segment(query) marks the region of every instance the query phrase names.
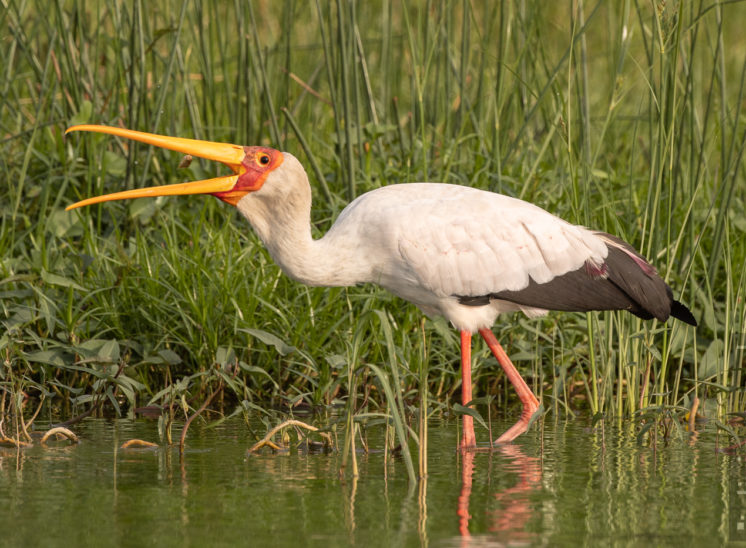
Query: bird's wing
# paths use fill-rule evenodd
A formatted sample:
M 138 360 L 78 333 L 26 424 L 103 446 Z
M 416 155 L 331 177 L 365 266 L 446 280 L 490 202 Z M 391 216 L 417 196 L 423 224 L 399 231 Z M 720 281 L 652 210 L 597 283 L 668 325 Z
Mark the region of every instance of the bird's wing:
M 601 238 L 584 228 L 570 224 L 527 202 L 492 193 L 467 189 L 447 199 L 424 200 L 409 208 L 402 220 L 398 240 L 399 252 L 422 286 L 440 296 L 478 296 L 495 294 L 504 291 L 520 291 L 528 286 L 530 279 L 540 285 L 571 271 L 602 265 L 609 250 Z
M 610 235 L 570 224 L 527 202 L 496 194 L 453 185 L 420 183 L 385 187 L 365 194 L 346 208 L 329 234 L 334 247 L 355 242 L 356 264 L 365 265 L 366 273 L 360 275 L 359 280 L 377 283 L 426 310 L 443 313 L 454 322 L 459 320 L 440 307 L 444 298 L 458 297 L 458 304 L 479 307 L 494 301 L 508 302 L 527 312 L 550 309 L 572 311 L 605 310 L 627 310 L 643 318 L 667 319 L 670 314 L 692 325 L 697 323 L 687 309 L 672 299 L 671 291 L 652 266 L 628 244 Z

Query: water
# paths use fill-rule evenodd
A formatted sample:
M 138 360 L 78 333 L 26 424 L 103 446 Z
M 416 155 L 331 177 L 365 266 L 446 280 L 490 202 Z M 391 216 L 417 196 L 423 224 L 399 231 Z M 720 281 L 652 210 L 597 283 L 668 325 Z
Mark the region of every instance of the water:
M 721 545 L 729 541 L 746 541 L 746 465 L 743 457 L 717 452 L 714 434 L 705 432 L 695 441 L 675 440 L 654 449 L 637 445 L 633 426 L 589 429 L 583 422 L 545 424 L 542 431 L 534 430 L 514 444 L 493 451 L 464 455 L 456 453 L 456 424 L 431 423 L 428 480 L 411 487 L 402 461 L 385 461 L 382 453 L 359 454 L 360 475 L 357 480 L 339 475 L 341 455 L 303 453 L 247 455 L 246 450 L 254 441 L 243 422 L 235 421 L 211 429 L 192 425 L 183 460 L 176 449 L 120 450 L 121 443 L 131 438 L 158 440 L 154 421 L 88 420 L 75 428 L 82 442 L 75 446 L 63 441 L 22 450 L 0 448 L 0 544 L 7 546 L 103 545 L 214 546 L 252 545 L 257 546 L 496 546 L 515 545 L 572 546 Z M 367 438 L 371 448 L 382 447 L 381 432 L 372 431 Z

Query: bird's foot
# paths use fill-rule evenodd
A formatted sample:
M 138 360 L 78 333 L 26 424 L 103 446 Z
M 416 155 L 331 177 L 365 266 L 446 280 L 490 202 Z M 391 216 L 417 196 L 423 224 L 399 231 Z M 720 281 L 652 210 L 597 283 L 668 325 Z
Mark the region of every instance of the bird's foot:
M 526 432 L 533 416 L 539 409 L 539 404 L 537 399 L 531 394 L 532 397 L 527 401 L 524 404 L 520 419 L 510 428 L 494 441 L 495 444 L 509 443 L 522 434 Z
M 459 444 L 459 450 L 463 452 L 468 451 L 472 451 L 476 449 L 476 441 L 475 437 L 464 436 L 461 440 Z
M 464 414 L 463 421 L 463 430 L 462 437 L 459 444 L 459 448 L 462 452 L 472 450 L 476 448 L 476 438 L 473 423 L 473 417 Z

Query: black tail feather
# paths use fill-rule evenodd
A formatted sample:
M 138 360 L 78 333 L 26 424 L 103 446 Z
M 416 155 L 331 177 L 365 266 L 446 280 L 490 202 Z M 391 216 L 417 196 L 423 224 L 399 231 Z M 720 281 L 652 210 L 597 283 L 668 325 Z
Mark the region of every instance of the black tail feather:
M 685 305 L 680 302 L 676 300 L 672 300 L 671 307 L 671 316 L 688 324 L 695 327 L 698 325 L 696 320 L 689 309 Z

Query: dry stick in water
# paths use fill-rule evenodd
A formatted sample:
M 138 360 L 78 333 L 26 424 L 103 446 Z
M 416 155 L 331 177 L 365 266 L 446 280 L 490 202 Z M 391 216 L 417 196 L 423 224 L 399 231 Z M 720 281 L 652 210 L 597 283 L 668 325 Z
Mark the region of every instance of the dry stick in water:
M 75 433 L 68 429 L 63 427 L 54 427 L 45 433 L 41 440 L 41 444 L 45 444 L 45 443 L 51 436 L 58 435 L 62 435 L 66 437 L 71 441 L 75 443 L 79 443 L 79 439 Z
M 25 447 L 29 447 L 33 444 L 24 441 L 7 436 L 4 431 L 3 428 L 5 420 L 5 392 L 4 390 L 0 399 L 0 444 L 8 444 L 13 446 L 17 448 Z
M 158 447 L 158 444 L 151 442 L 143 440 L 137 439 L 131 439 L 122 444 L 121 449 L 142 448 L 151 448 Z
M 0 445 L 5 444 L 10 445 L 17 448 L 30 447 L 32 446 L 32 443 L 24 441 L 10 437 L 5 436 L 4 434 L 0 434 Z
M 315 427 L 294 419 L 289 419 L 271 429 L 264 438 L 253 445 L 248 451 L 250 453 L 254 453 L 259 449 L 267 445 L 276 450 L 280 450 L 280 447 L 269 439 L 279 431 L 289 426 L 301 427 L 309 430 L 313 432 L 317 432 L 326 439 L 327 443 L 331 446 L 332 442 L 331 436 L 327 433 L 323 432 L 319 432 L 319 429 Z
M 179 446 L 181 451 L 183 451 L 185 440 L 186 434 L 190 425 L 193 420 L 203 412 L 218 393 L 222 391 L 223 387 L 222 379 L 219 386 L 210 396 L 209 396 L 198 410 L 191 416 L 187 420 L 181 433 Z
M 28 429 L 33 423 L 41 410 L 46 398 L 47 397 L 42 393 L 39 404 L 36 410 L 33 415 L 28 422 L 22 422 L 23 426 L 23 430 L 28 434 Z M 29 438 L 30 440 L 30 435 Z
M 689 431 L 693 433 L 695 432 L 695 425 L 696 415 L 700 402 L 699 398 L 695 396 L 689 413 L 689 422 L 688 420 Z

